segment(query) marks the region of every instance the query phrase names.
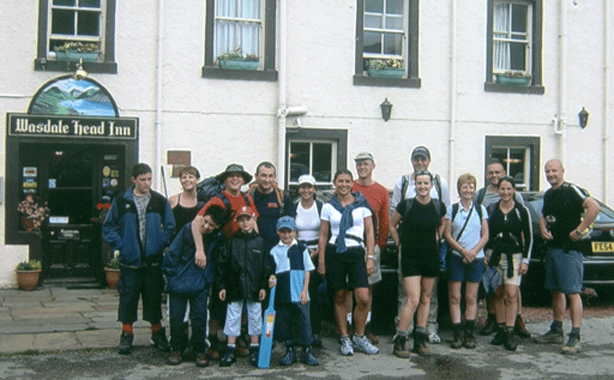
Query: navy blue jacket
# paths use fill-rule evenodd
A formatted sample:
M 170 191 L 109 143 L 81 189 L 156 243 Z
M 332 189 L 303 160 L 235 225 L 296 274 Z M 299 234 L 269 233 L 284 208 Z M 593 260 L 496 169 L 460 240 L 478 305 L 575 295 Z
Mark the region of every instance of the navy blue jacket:
M 242 300 L 259 301 L 259 290 L 268 288 L 268 280 L 270 275 L 274 273 L 272 258 L 266 248 L 264 240 L 254 231 L 247 233 L 240 230 L 225 243 L 223 251 L 217 263 L 215 287 L 217 293 L 222 290 L 226 289 L 226 301 L 230 302 Z
M 170 243 L 171 237 L 175 232 L 175 223 L 173 214 L 167 199 L 151 189 L 151 198 L 146 208 L 146 241 L 142 242 L 140 238 L 138 213 L 133 194 L 134 186 L 131 186 L 124 194 L 117 197 L 111 202 L 111 207 L 103 224 L 103 236 L 113 251 L 120 250 L 119 260 L 121 264 L 132 267 L 141 267 L 145 265 L 162 262 L 164 250 Z
M 169 247 L 166 254 L 163 259 L 162 268 L 168 279 L 178 274 L 187 263 L 195 261 L 195 256 L 196 248 L 191 228 L 192 224 L 191 221 L 182 228 Z M 203 277 L 206 285 L 209 286 L 213 283 L 215 272 L 216 262 L 223 246 L 225 238 L 221 231 L 217 230 L 209 234 L 202 236 L 204 246 L 207 259 L 207 263 L 204 269 L 197 271 L 189 272 L 193 275 L 199 275 Z M 171 293 L 175 292 L 169 281 L 167 291 Z M 190 283 L 197 283 L 196 280 Z

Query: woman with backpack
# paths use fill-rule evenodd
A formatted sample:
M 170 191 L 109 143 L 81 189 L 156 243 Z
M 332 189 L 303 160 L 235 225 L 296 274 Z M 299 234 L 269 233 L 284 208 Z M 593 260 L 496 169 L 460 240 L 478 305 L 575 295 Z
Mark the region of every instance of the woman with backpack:
M 517 345 L 514 328 L 517 313 L 520 276 L 527 272 L 532 244 L 532 224 L 527 208 L 514 200 L 516 186 L 512 177 L 504 176 L 499 179 L 497 186 L 501 199 L 494 206 L 489 219 L 489 241 L 487 247 L 492 249 L 492 253 L 486 259 L 488 265 L 497 269 L 503 281 L 495 293 L 495 305 L 497 325 L 497 332 L 490 344 L 497 345 L 503 345 L 507 350 L 516 351 Z
M 472 199 L 475 193 L 477 181 L 472 174 L 464 174 L 458 177 L 457 186 L 460 201 L 448 207 L 446 215 L 444 235 L 450 247 L 447 257 L 447 265 L 449 285 L 449 295 L 450 313 L 454 336 L 451 347 L 457 349 L 464 347 L 471 349 L 476 348 L 476 341 L 474 331 L 477 312 L 477 300 L 479 285 L 482 279 L 484 270 L 484 253 L 483 248 L 488 240 L 488 215 L 485 208 L 481 204 L 473 203 Z M 464 329 L 461 318 L 461 286 L 465 282 L 465 298 L 466 304 Z
M 354 348 L 369 355 L 376 354 L 380 351 L 365 337 L 365 327 L 368 310 L 369 292 L 368 277 L 373 271 L 374 237 L 372 214 L 367 200 L 359 193 L 352 193 L 353 183 L 352 173 L 347 169 L 336 171 L 334 178 L 335 196 L 322 207 L 318 249 L 319 260 L 318 271 L 323 277 L 326 273 L 327 283 L 335 292 L 334 301 L 335 316 L 341 336 L 341 354 L 345 356 L 353 355 Z M 357 304 L 354 315 L 355 333 L 352 343 L 348 334 L 346 299 L 348 288 L 352 290 Z
M 430 193 L 433 186 L 433 177 L 431 173 L 425 170 L 419 170 L 415 175 L 416 197 L 405 200 L 398 204 L 390 219 L 390 232 L 396 246 L 400 248 L 400 255 L 401 269 L 405 291 L 407 295 L 407 301 L 403 309 L 395 337 L 393 351 L 395 355 L 401 358 L 409 358 L 410 354 L 405 347 L 408 337 L 408 329 L 417 309 L 417 320 L 414 337 L 414 351 L 420 355 L 429 355 L 430 353 L 426 345 L 428 338 L 426 327 L 432 289 L 434 283 L 440 272 L 439 251 L 439 238 L 443 233 L 445 206 L 439 199 L 432 199 Z
M 315 199 L 315 178 L 308 174 L 300 176 L 298 180 L 298 190 L 300 198 L 296 204 L 296 213 L 295 220 L 297 228 L 297 240 L 301 243 L 305 244 L 309 250 L 312 261 L 317 268 L 318 262 L 318 243 L 321 220 L 320 216 L 323 205 L 321 202 Z M 318 289 L 323 282 L 323 278 L 316 270 L 311 273 L 309 282 L 310 310 L 310 316 L 313 339 L 312 346 L 317 348 L 322 347 L 322 342 L 320 336 L 322 317 L 325 305 L 325 294 L 319 294 Z

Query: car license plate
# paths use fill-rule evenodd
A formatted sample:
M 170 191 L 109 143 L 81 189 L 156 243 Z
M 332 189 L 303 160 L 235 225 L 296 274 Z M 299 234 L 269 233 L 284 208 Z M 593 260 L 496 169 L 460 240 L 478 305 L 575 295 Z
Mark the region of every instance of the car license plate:
M 591 242 L 592 244 L 592 249 L 593 253 L 613 253 L 614 251 L 614 242 Z

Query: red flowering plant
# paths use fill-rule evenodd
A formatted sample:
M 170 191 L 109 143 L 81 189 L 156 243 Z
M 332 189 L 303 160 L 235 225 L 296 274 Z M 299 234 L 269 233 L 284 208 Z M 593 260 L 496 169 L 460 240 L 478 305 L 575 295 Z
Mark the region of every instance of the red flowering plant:
M 97 224 L 102 224 L 106 218 L 108 212 L 112 204 L 108 203 L 98 203 L 96 206 L 96 210 L 98 210 L 98 216 L 96 217 L 91 217 L 90 221 Z
M 17 210 L 21 216 L 31 221 L 35 230 L 40 228 L 45 220 L 50 214 L 50 210 L 47 205 L 47 202 L 44 202 L 41 206 L 32 194 L 27 194 L 24 200 L 19 203 L 17 207 Z

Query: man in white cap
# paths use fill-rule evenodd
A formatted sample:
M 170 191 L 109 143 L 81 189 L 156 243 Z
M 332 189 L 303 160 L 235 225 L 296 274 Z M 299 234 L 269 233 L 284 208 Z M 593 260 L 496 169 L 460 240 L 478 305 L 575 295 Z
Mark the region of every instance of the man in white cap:
M 390 208 L 391 212 L 395 210 L 398 204 L 405 199 L 416 197 L 415 182 L 415 173 L 422 170 L 427 170 L 431 162 L 431 158 L 430 151 L 424 146 L 418 146 L 413 149 L 410 159 L 413 167 L 413 173 L 401 176 L 395 185 L 392 197 L 390 203 Z M 438 329 L 438 324 L 437 319 L 438 313 L 437 280 L 433 287 L 427 325 L 427 329 L 430 343 L 440 343 L 441 340 L 437 333 Z M 447 209 L 450 204 L 449 188 L 446 181 L 438 175 L 433 174 L 433 187 L 430 194 L 431 198 L 439 199 L 445 204 Z M 398 314 L 394 321 L 398 324 L 400 318 L 401 312 L 407 300 L 401 276 L 401 272 L 399 269 L 398 307 L 399 305 Z M 445 253 L 448 247 L 443 241 L 440 252 L 440 259 L 445 266 Z

